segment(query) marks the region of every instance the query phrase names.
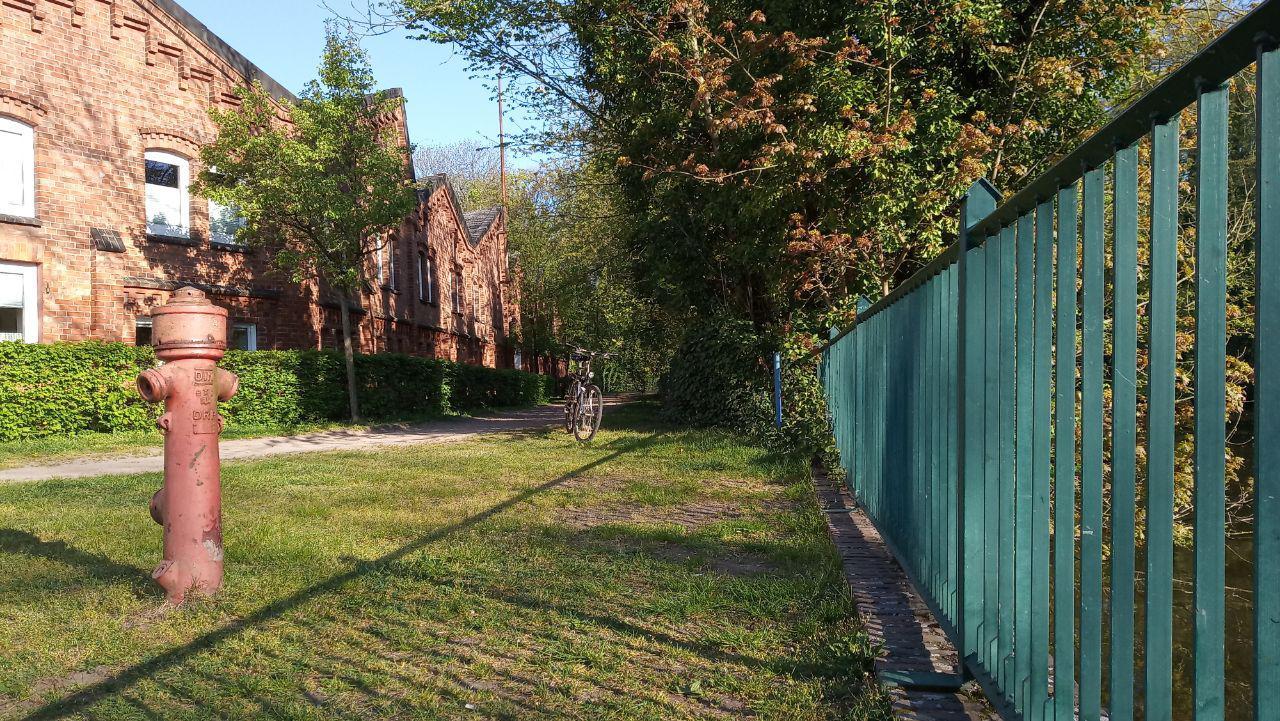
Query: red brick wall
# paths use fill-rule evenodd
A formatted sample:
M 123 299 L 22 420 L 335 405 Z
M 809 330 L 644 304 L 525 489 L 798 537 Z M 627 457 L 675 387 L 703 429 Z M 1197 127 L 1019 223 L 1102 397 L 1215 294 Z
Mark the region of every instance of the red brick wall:
M 165 302 L 177 282 L 215 286 L 214 301 L 230 309 L 232 321 L 257 323 L 260 349 L 335 347 L 338 310 L 319 304 L 315 287 L 300 287 L 270 267 L 263 251 L 239 252 L 211 245 L 207 201 L 191 197 L 192 246 L 160 243 L 146 235 L 143 160 L 146 150 L 164 150 L 191 159 L 194 177 L 199 145 L 215 134 L 207 111 L 212 107 L 234 107 L 233 89 L 246 83 L 243 60 L 213 50 L 190 20 L 180 21 L 149 0 L 16 0 L 0 5 L 0 113 L 35 127 L 37 226 L 0 219 L 0 261 L 37 264 L 42 342 L 94 339 L 133 341 L 135 318 Z M 363 351 L 397 350 L 500 365 L 511 362 L 505 331 L 517 314 L 502 278 L 507 257 L 503 220 L 473 248 L 445 189 L 437 187 L 398 233 L 400 293 L 379 289 L 361 301 L 367 312 L 358 316 L 360 345 Z M 417 301 L 415 259 L 419 247 L 437 256 L 439 301 L 447 301 L 445 267 L 458 267 L 481 294 L 482 310 L 470 307 L 461 318 Z M 125 245 L 122 253 L 97 250 L 90 235 L 93 228 L 117 232 Z M 390 121 L 407 137 L 403 107 Z

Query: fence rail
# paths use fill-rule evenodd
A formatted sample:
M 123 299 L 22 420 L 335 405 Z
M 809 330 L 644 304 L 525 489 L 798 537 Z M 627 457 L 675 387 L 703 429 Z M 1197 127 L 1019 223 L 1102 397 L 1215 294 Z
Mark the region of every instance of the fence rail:
M 1174 718 L 1180 693 L 1197 721 L 1227 718 L 1227 689 L 1252 688 L 1252 718 L 1280 720 L 1280 50 L 1280 0 L 1268 0 L 1039 178 L 1006 200 L 984 181 L 973 186 L 963 203 L 960 242 L 864 312 L 824 348 L 823 376 L 833 427 L 852 491 L 884 534 L 962 652 L 965 666 L 1007 717 L 1088 721 Z M 1256 221 L 1251 416 L 1254 425 L 1253 576 L 1252 678 L 1227 682 L 1225 489 L 1228 217 L 1228 81 L 1251 66 L 1256 77 Z M 1175 675 L 1175 412 L 1181 402 L 1194 404 L 1190 671 Z M 1179 277 L 1194 283 L 1194 346 L 1187 350 L 1194 400 L 1177 399 Z M 1181 181 L 1194 192 L 1194 262 L 1178 259 Z M 1182 163 L 1180 116 L 1195 106 L 1195 141 L 1187 163 Z

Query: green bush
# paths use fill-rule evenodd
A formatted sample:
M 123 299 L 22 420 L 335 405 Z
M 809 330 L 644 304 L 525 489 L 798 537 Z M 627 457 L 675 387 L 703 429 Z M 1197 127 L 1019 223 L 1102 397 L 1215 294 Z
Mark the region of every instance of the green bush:
M 0 440 L 95 432 L 116 432 L 152 428 L 160 407 L 141 401 L 134 384 L 139 372 L 158 363 L 151 348 L 114 343 L 90 342 L 44 345 L 0 343 Z M 549 378 L 521 371 L 491 369 L 399 354 L 356 356 L 357 383 L 362 413 L 368 419 L 385 420 L 425 417 L 488 408 L 543 404 L 549 397 Z M 348 412 L 344 363 L 338 351 L 229 351 L 220 365 L 240 376 L 240 392 L 220 408 L 230 426 L 288 425 L 346 419 Z
M 676 352 L 668 370 L 661 379 L 660 388 L 665 413 L 673 422 L 702 427 L 719 426 L 746 433 L 758 433 L 770 420 L 770 374 L 763 360 L 768 354 L 766 345 L 748 321 L 726 317 L 705 319 L 691 327 Z
M 463 364 L 449 364 L 445 377 L 445 385 L 448 389 L 450 406 L 457 411 L 466 411 L 478 408 L 524 405 L 531 403 L 545 403 L 550 397 L 547 384 L 550 379 L 543 376 L 516 370 L 502 369 L 498 370 Z
M 0 439 L 62 435 L 86 431 L 134 430 L 152 427 L 156 414 L 138 396 L 134 383 L 141 371 L 156 364 L 151 348 L 137 348 L 120 344 L 94 342 L 77 344 L 33 345 L 7 342 L 0 344 Z
M 716 316 L 691 327 L 660 383 L 664 412 L 670 421 L 686 425 L 723 427 L 751 437 L 773 450 L 810 456 L 827 452 L 832 443 L 825 398 L 818 375 L 818 360 L 808 356 L 784 361 L 783 382 L 783 426 L 776 429 L 773 401 L 773 378 L 771 360 L 777 343 L 757 334 L 750 321 Z

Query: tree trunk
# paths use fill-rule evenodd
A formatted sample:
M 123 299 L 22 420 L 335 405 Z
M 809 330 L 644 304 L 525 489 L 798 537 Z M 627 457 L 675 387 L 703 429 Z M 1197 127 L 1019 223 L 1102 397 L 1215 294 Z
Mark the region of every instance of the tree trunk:
M 345 291 L 339 293 L 339 300 L 345 362 L 351 419 L 353 423 L 359 423 L 360 421 L 355 370 L 349 302 Z

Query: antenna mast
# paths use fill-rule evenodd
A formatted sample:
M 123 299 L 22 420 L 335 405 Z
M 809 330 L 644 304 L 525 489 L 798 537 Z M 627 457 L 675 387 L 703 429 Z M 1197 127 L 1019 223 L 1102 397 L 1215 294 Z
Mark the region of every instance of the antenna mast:
M 504 116 L 503 91 L 501 74 L 499 74 L 497 82 L 498 116 L 499 134 L 500 168 L 501 201 L 504 213 L 508 205 L 508 199 L 506 165 L 506 144 L 504 130 Z

